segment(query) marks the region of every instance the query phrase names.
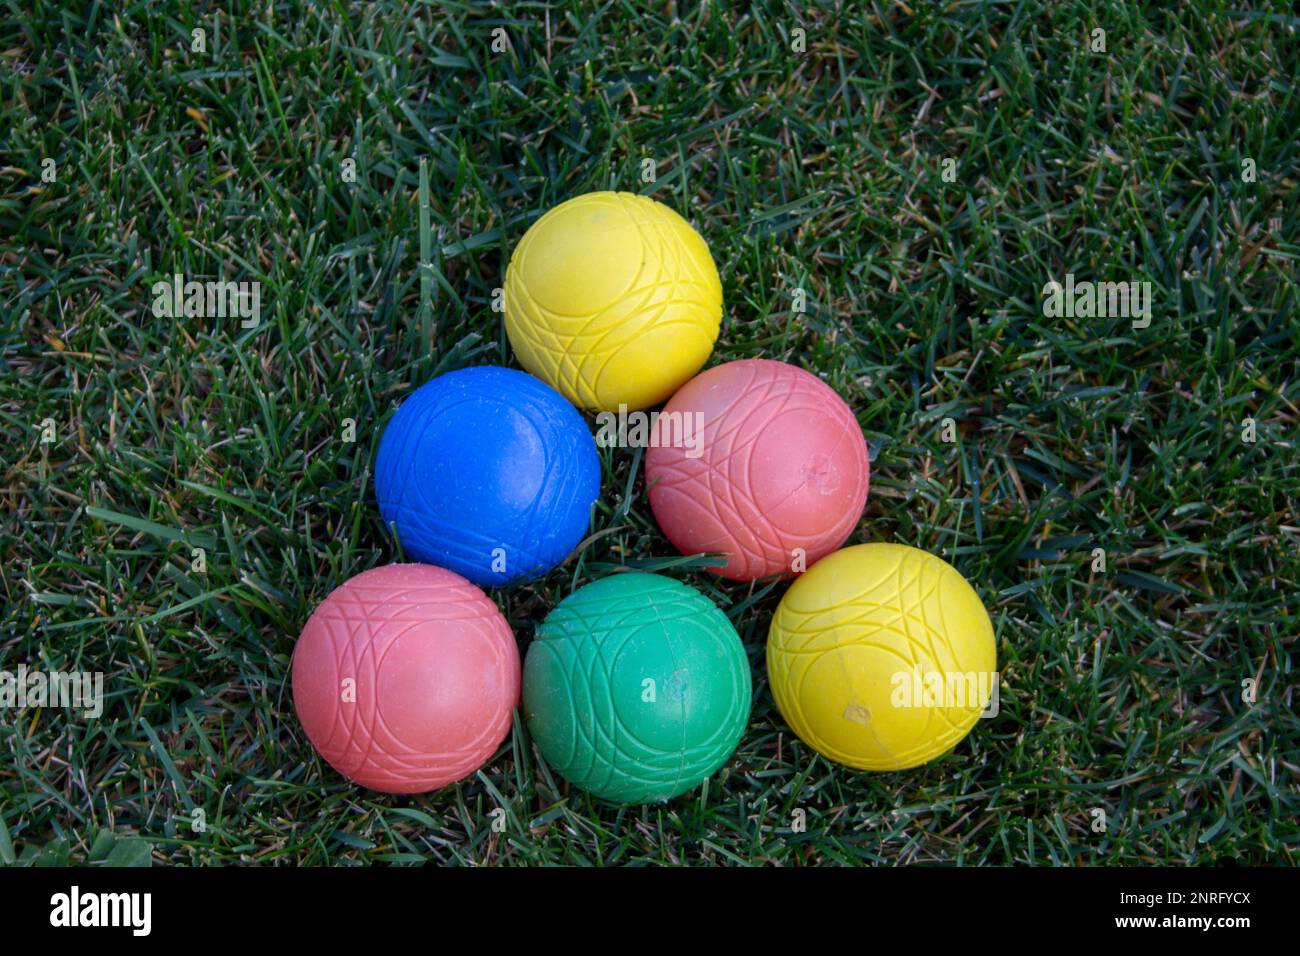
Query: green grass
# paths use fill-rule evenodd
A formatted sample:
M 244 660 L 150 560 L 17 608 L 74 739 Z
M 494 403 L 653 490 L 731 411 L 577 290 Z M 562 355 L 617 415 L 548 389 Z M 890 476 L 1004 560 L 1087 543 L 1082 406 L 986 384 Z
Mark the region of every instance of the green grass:
M 0 711 L 0 860 L 130 860 L 147 839 L 155 863 L 363 863 L 1121 863 L 1298 862 L 1300 726 L 1295 713 L 1298 440 L 1299 20 L 1284 2 L 1247 13 L 1207 0 L 1163 12 L 1140 2 L 785 5 L 765 0 L 745 14 L 691 4 L 440 4 L 90 4 L 86 15 L 45 0 L 6 3 L 0 27 L 0 495 L 0 665 L 105 671 L 109 703 L 97 722 L 50 710 Z M 725 320 L 713 362 L 763 355 L 820 372 L 855 408 L 873 451 L 873 489 L 855 541 L 902 541 L 945 555 L 975 584 L 996 622 L 1003 708 L 945 758 L 905 774 L 859 774 L 828 764 L 793 737 L 770 700 L 762 651 L 780 587 L 728 585 L 680 564 L 669 569 L 729 611 L 754 665 L 754 713 L 736 756 L 701 790 L 662 806 L 611 808 L 568 789 L 541 764 L 520 727 L 476 777 L 425 798 L 389 798 L 350 787 L 312 752 L 293 715 L 286 678 L 294 640 L 314 605 L 348 576 L 396 557 L 373 502 L 372 463 L 382 425 L 406 393 L 438 372 L 473 363 L 514 363 L 492 300 L 514 242 L 555 201 L 602 187 L 647 192 L 687 215 L 709 242 L 724 280 Z M 647 508 L 637 454 L 605 450 L 602 499 L 586 551 L 539 582 L 493 593 L 522 642 L 557 600 L 591 577 L 674 557 Z M 262 282 L 263 322 L 153 317 L 150 284 L 177 271 L 192 277 Z M 1154 284 L 1153 320 L 1044 318 L 1040 289 L 1063 276 Z M 421 231 L 420 164 L 427 161 L 429 227 Z M 513 52 L 491 52 L 493 28 L 505 27 Z M 191 571 L 192 546 L 207 548 L 207 573 Z M 657 182 L 639 182 L 644 157 L 658 161 Z M 193 28 L 207 28 L 207 53 L 190 51 Z M 1093 27 L 1106 29 L 1106 54 L 1088 49 Z M 509 810 L 504 834 L 488 827 L 495 806 Z M 57 160 L 57 182 L 41 183 L 43 158 Z M 942 419 L 958 422 L 958 442 L 941 441 Z M 791 311 L 795 287 L 807 289 L 807 313 Z M 1107 571 L 1092 572 L 1092 548 L 1106 549 Z M 1245 678 L 1259 681 L 1256 703 L 1241 700 Z M 58 439 L 41 445 L 39 423 L 50 418 Z M 791 832 L 793 809 L 806 810 L 807 832 Z M 806 29 L 806 53 L 790 51 L 796 26 Z M 193 808 L 205 810 L 208 831 L 189 828 Z

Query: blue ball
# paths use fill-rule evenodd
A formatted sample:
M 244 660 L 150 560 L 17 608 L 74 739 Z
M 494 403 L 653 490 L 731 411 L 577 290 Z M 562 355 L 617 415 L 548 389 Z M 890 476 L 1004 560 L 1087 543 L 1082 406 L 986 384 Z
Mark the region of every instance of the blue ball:
M 506 367 L 471 367 L 441 375 L 416 390 L 399 408 L 382 435 L 375 468 L 376 496 L 385 524 L 394 527 L 404 550 L 412 558 L 457 572 L 480 586 L 502 585 L 535 577 L 561 563 L 581 540 L 588 527 L 591 506 L 600 493 L 600 468 L 595 443 L 584 417 L 557 392 L 535 377 Z

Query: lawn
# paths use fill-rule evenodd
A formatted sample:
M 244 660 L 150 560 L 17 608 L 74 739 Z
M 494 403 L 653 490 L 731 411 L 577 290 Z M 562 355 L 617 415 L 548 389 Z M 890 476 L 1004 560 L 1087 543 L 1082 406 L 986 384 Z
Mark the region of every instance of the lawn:
M 466 864 L 1181 864 L 1299 862 L 1300 721 L 1296 715 L 1300 358 L 1296 263 L 1300 253 L 1300 19 L 1285 2 L 1245 11 L 1218 3 L 996 3 L 642 4 L 31 3 L 6 5 L 0 25 L 0 572 L 0 666 L 104 672 L 106 705 L 98 720 L 53 708 L 0 709 L 0 861 L 305 864 L 427 861 Z M 772 703 L 763 660 L 768 623 L 785 585 L 724 583 L 674 552 L 647 506 L 639 451 L 602 449 L 602 496 L 582 552 L 539 581 L 492 592 L 524 648 L 547 611 L 576 587 L 620 567 L 657 569 L 704 590 L 733 620 L 755 675 L 753 712 L 736 756 L 701 789 L 664 805 L 613 808 L 570 788 L 541 764 L 521 725 L 477 776 L 427 797 L 389 797 L 353 787 L 316 757 L 294 716 L 287 678 L 294 641 L 314 606 L 347 577 L 398 558 L 375 504 L 372 469 L 382 427 L 406 394 L 442 370 L 515 362 L 493 300 L 515 242 L 555 202 L 598 188 L 643 192 L 681 211 L 708 241 L 723 281 L 724 325 L 710 364 L 748 356 L 781 359 L 818 373 L 850 403 L 870 443 L 873 483 L 855 541 L 901 541 L 945 556 L 973 583 L 994 618 L 1002 708 L 945 757 L 912 772 L 859 774 L 828 763 L 794 737 Z M 151 286 L 173 275 L 261 283 L 261 321 L 155 315 Z M 1044 286 L 1074 281 L 1151 283 L 1148 317 L 1045 314 Z

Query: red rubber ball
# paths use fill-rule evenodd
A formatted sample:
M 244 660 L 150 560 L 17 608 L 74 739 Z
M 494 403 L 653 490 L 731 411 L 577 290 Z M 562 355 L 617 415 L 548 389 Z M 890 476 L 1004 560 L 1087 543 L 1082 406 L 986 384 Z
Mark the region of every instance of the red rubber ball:
M 674 428 L 659 427 L 658 434 L 689 434 L 694 421 L 701 427 L 694 441 L 647 449 L 646 476 L 650 503 L 661 530 L 683 554 L 722 552 L 730 555 L 725 566 L 713 569 L 727 579 L 743 581 L 805 569 L 843 544 L 854 530 L 863 512 L 869 485 L 869 462 L 865 438 L 850 407 L 823 381 L 798 367 L 777 361 L 757 359 L 725 363 L 696 376 L 675 394 L 663 410 Z
M 503 615 L 478 587 L 451 571 L 419 563 L 376 567 L 352 578 L 330 593 L 310 617 L 295 647 L 292 666 L 292 690 L 295 708 L 305 732 L 322 757 L 342 775 L 365 787 L 393 794 L 432 791 L 472 774 L 490 758 L 512 728 L 512 712 L 519 702 L 521 670 L 517 644 Z

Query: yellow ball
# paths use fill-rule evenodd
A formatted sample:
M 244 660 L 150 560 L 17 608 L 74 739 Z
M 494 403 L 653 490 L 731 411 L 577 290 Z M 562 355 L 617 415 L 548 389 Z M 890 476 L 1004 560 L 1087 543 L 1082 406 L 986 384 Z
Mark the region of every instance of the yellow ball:
M 848 547 L 823 558 L 793 583 L 779 604 L 770 628 L 766 653 L 770 684 L 780 712 L 800 739 L 828 758 L 856 769 L 883 771 L 913 768 L 947 752 L 971 730 L 990 699 L 996 675 L 995 637 L 990 618 L 974 589 L 950 564 L 929 553 L 905 545 L 877 543 Z
M 522 237 L 508 264 L 505 285 L 505 326 L 514 352 L 525 369 L 550 384 L 580 408 L 618 412 L 620 403 L 632 411 L 664 401 L 704 365 L 718 336 L 721 313 L 721 282 L 706 243 L 684 218 L 661 203 L 631 193 L 595 192 L 568 200 L 543 215 Z

